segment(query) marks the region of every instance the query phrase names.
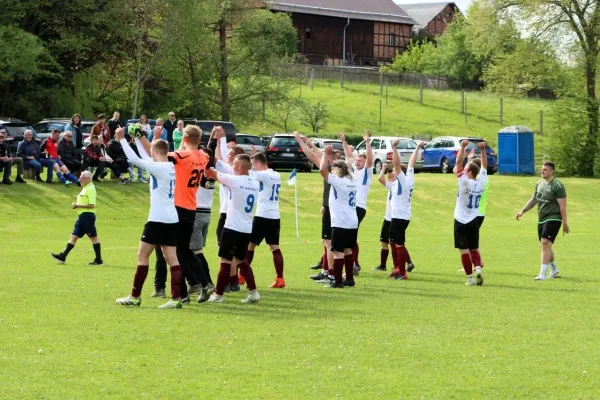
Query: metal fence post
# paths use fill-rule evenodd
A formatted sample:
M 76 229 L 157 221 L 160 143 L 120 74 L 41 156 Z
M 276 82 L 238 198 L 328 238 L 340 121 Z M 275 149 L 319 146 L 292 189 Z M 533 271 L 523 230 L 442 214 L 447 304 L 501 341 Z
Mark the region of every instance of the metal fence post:
M 461 113 L 465 114 L 465 93 L 464 88 L 461 92 Z
M 422 106 L 423 102 L 423 75 L 421 75 L 420 80 L 420 103 Z
M 382 124 L 382 101 L 380 98 L 380 102 L 379 119 L 379 126 L 381 130 Z
M 266 119 L 266 97 L 263 93 L 262 102 L 262 118 L 264 122 Z
M 467 100 L 465 96 L 464 98 L 464 111 L 465 121 L 465 125 L 468 125 L 468 117 Z M 463 91 L 463 95 L 464 97 L 464 93 Z
M 543 110 L 540 110 L 540 129 L 539 134 L 542 135 L 543 135 L 543 127 L 544 117 Z
M 380 96 L 384 95 L 383 94 L 383 72 L 380 72 Z
M 343 68 L 341 69 L 340 70 L 340 78 L 341 88 L 344 88 L 344 72 Z
M 310 84 L 311 90 L 314 90 L 314 85 L 315 73 L 314 69 L 311 69 L 311 73 Z
M 503 99 L 501 96 L 500 101 L 500 123 L 502 126 L 503 122 Z
M 389 87 L 388 82 L 386 78 L 385 90 L 386 88 L 385 93 L 386 91 L 386 107 L 388 104 L 388 85 Z

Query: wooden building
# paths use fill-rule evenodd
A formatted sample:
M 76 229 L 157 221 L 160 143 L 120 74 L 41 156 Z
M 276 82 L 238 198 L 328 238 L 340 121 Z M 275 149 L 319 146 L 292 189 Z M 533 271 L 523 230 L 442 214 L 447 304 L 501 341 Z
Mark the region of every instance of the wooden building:
M 266 1 L 267 7 L 273 11 L 290 13 L 298 34 L 298 51 L 306 56 L 311 64 L 340 65 L 383 65 L 390 62 L 397 53 L 404 51 L 412 35 L 412 28 L 416 22 L 391 0 L 284 0 L 280 1 Z
M 436 3 L 404 4 L 398 4 L 402 9 L 416 21 L 414 28 L 415 34 L 424 34 L 433 37 L 441 35 L 445 30 L 448 23 L 452 22 L 460 11 L 455 3 L 445 3 L 440 2 Z

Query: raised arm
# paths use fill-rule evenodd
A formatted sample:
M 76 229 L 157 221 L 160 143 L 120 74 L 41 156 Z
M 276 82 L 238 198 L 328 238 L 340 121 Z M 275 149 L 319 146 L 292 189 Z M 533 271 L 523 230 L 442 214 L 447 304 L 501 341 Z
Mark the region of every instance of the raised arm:
M 320 162 L 320 172 L 324 179 L 328 181 L 329 174 L 327 157 L 328 155 L 332 155 L 333 151 L 332 147 L 331 146 L 327 146 L 322 154 L 322 156 Z
M 355 157 L 350 147 L 347 143 L 343 132 L 339 132 L 339 138 L 342 144 L 346 160 L 349 165 L 353 164 L 355 160 Z
M 420 149 L 422 149 L 425 144 L 423 141 L 420 141 L 417 145 L 417 146 L 410 158 L 409 163 L 409 168 L 413 168 L 414 169 L 418 156 Z
M 304 153 L 314 165 L 320 165 L 321 159 L 321 157 L 318 157 L 307 144 L 302 136 L 299 132 L 294 132 L 294 136 L 299 145 Z
M 397 148 L 399 144 L 399 140 L 395 140 L 392 145 L 392 157 L 394 172 L 398 175 L 400 174 L 401 170 L 401 163 Z
M 366 167 L 370 169 L 373 168 L 374 157 L 371 145 L 370 134 L 371 133 L 367 131 L 363 137 L 364 142 L 365 140 L 366 150 L 366 157 L 367 155 L 366 163 Z
M 482 167 L 482 171 L 483 170 L 487 171 L 488 163 L 487 155 L 486 153 L 486 149 L 487 147 L 486 142 L 481 142 L 477 144 L 480 150 L 480 155 Z
M 385 186 L 386 186 L 386 175 L 388 166 L 385 162 L 382 166 L 378 179 L 379 183 L 380 183 Z
M 124 137 L 124 132 L 123 128 L 118 128 L 115 132 L 115 140 L 118 140 L 122 147 L 127 159 L 135 165 L 142 168 L 146 168 L 148 163 L 137 156 L 137 155 L 130 146 L 126 139 Z M 140 155 L 142 150 L 140 148 Z
M 455 174 L 458 176 L 463 170 L 464 168 L 464 160 L 466 152 L 466 147 L 468 146 L 469 142 L 468 140 L 463 140 L 461 143 L 461 147 L 459 151 L 458 152 L 456 159 L 456 166 L 457 166 Z
M 151 157 L 149 155 L 145 148 L 142 144 L 139 138 L 135 138 L 134 140 L 141 158 L 142 159 L 146 161 L 153 161 Z

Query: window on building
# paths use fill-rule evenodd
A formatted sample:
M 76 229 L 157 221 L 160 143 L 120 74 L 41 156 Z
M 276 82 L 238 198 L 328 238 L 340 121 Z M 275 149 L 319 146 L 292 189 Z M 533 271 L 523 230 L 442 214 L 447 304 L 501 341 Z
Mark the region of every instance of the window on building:
M 452 13 L 451 12 L 447 12 L 446 15 L 446 17 L 451 17 L 452 15 Z
M 310 28 L 306 28 L 305 31 L 305 38 L 307 39 L 311 39 L 311 30 Z
M 389 39 L 388 44 L 390 46 L 396 46 L 396 36 L 394 34 L 390 34 L 392 35 L 389 35 Z

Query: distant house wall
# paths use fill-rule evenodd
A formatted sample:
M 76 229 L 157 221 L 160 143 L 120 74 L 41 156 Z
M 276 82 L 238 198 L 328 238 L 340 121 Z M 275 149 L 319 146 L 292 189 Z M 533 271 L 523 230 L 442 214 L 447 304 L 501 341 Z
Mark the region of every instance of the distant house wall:
M 457 11 L 455 7 L 450 4 L 448 4 L 437 16 L 428 23 L 426 27 L 421 30 L 426 31 L 429 35 L 435 37 L 443 34 L 446 28 L 447 24 L 453 21 L 456 17 Z
M 378 59 L 389 60 L 394 58 L 398 52 L 401 52 L 405 50 L 411 37 L 411 31 L 412 27 L 410 25 L 390 23 L 376 22 L 374 25 L 374 58 Z

